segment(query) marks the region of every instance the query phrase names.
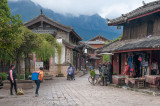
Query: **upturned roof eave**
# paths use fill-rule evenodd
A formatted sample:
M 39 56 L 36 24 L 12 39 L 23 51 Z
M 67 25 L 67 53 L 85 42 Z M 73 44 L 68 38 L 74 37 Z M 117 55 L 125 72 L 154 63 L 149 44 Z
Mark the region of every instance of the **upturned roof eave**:
M 158 1 L 155 1 L 145 4 L 142 6 L 126 14 L 124 14 L 121 16 L 117 18 L 110 20 L 109 20 L 107 24 L 110 26 L 114 26 L 121 25 L 129 21 L 143 17 L 144 17 L 151 14 L 158 12 L 160 12 L 160 0 L 156 0 Z
M 67 32 L 71 32 L 73 29 L 73 28 L 62 24 L 57 22 L 50 18 L 42 14 L 43 15 L 40 15 L 24 23 L 24 26 L 29 27 L 31 25 L 36 23 L 37 22 L 41 21 L 42 19 L 40 18 L 44 18 L 44 23 L 45 21 L 46 20 L 50 21 L 50 24 L 53 25 L 53 24 L 57 26 L 56 27 L 62 30 Z M 37 20 L 37 21 L 36 22 L 36 20 Z

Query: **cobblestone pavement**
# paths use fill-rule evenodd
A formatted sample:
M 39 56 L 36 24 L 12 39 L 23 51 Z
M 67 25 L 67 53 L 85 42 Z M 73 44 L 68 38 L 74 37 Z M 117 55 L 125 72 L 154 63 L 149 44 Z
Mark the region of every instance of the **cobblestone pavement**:
M 129 91 L 124 89 L 110 87 L 108 86 L 94 86 L 88 83 L 88 75 L 85 75 L 85 76 L 78 78 L 74 81 L 68 81 L 64 78 L 54 78 L 54 80 L 46 81 L 43 83 L 41 85 L 39 93 L 39 97 L 34 97 L 34 92 L 35 88 L 30 90 L 26 90 L 24 91 L 25 95 L 17 96 L 10 96 L 9 94 L 9 90 L 6 90 L 0 89 L 0 106 L 160 106 L 160 97 L 154 97 L 154 96 L 141 93 L 133 91 Z

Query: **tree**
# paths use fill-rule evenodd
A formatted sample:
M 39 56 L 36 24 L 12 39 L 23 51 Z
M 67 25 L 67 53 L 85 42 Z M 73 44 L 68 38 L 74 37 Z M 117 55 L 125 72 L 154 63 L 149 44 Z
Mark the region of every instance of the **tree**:
M 58 56 L 58 71 L 60 75 L 61 73 L 61 59 L 62 49 L 62 45 L 56 41 L 56 40 L 52 35 L 48 34 L 39 34 L 42 38 L 43 39 L 42 43 L 44 43 L 40 46 L 41 47 L 36 50 L 36 54 L 37 58 L 39 58 L 43 61 L 49 61 L 50 57 L 55 56 L 55 52 L 57 52 Z
M 17 67 L 18 75 L 20 75 L 20 60 L 23 55 L 25 58 L 25 75 L 27 75 L 26 73 L 28 72 L 29 68 L 29 66 L 27 64 L 29 60 L 27 62 L 28 57 L 28 53 L 32 53 L 34 51 L 42 45 L 42 41 L 41 37 L 38 37 L 40 36 L 34 33 L 30 30 L 27 28 L 23 26 L 23 27 L 18 28 L 21 30 L 21 38 L 20 36 L 21 45 L 17 46 L 15 46 L 11 49 L 3 52 L 6 53 L 2 55 L 9 55 L 9 58 L 15 60 L 17 64 Z
M 21 34 L 20 36 L 21 30 L 19 28 L 22 24 L 22 20 L 20 20 L 20 16 L 18 15 L 13 16 L 10 12 L 10 7 L 9 9 L 7 2 L 8 4 L 7 0 L 0 0 L 0 59 L 4 62 L 2 63 L 6 62 L 5 63 L 9 60 L 15 61 L 12 59 L 10 59 L 10 54 L 7 53 L 8 51 L 13 50 L 13 47 L 18 47 L 20 46 L 22 42 L 21 39 Z M 3 70 L 3 66 L 2 64 L 2 68 Z
M 103 62 L 103 63 L 111 61 L 110 60 L 110 55 L 105 54 L 105 55 L 102 56 Z
M 19 28 L 22 24 L 22 20 L 20 20 L 20 16 L 18 15 L 14 15 L 16 16 L 11 15 L 10 11 L 10 7 L 9 9 L 7 2 L 8 4 L 7 0 L 0 0 L 0 50 L 2 50 L 2 49 L 6 51 L 12 49 L 13 49 L 14 46 L 20 46 L 21 44 L 21 40 L 20 42 L 21 36 L 20 37 L 21 30 Z
M 52 55 L 53 57 L 55 53 L 56 40 L 55 39 L 52 35 L 48 34 L 39 34 L 39 38 L 40 36 L 42 40 L 42 45 L 38 48 L 37 48 L 35 52 L 37 57 L 38 58 L 39 58 L 43 61 L 48 61 Z
M 19 49 L 20 51 L 21 49 L 21 55 L 19 56 L 23 56 L 24 54 L 25 66 L 25 76 L 27 79 L 27 73 L 30 72 L 30 60 L 28 55 L 29 53 L 31 54 L 33 52 L 42 45 L 42 41 L 41 37 L 38 37 L 40 36 L 36 34 L 32 32 L 32 31 L 25 27 L 21 27 L 23 39 L 22 40 L 22 44 Z
M 121 40 L 123 35 L 121 35 L 117 38 L 112 40 L 111 42 L 117 41 Z

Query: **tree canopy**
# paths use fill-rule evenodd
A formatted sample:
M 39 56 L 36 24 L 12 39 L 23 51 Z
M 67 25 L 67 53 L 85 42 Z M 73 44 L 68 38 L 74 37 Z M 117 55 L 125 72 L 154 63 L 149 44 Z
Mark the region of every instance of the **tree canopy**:
M 20 38 L 21 40 L 21 35 L 20 37 L 21 30 L 19 28 L 22 24 L 22 20 L 21 20 L 19 15 L 17 15 L 13 16 L 10 12 L 10 7 L 9 9 L 7 0 L 0 0 L 0 49 L 4 49 L 6 50 L 13 49 L 14 46 L 20 46 L 22 42 L 21 42 Z
M 48 34 L 38 34 L 38 36 L 42 39 L 41 46 L 35 50 L 36 54 L 37 57 L 44 61 L 49 60 L 51 56 L 54 56 L 55 52 L 55 47 L 56 41 L 54 37 L 52 35 Z

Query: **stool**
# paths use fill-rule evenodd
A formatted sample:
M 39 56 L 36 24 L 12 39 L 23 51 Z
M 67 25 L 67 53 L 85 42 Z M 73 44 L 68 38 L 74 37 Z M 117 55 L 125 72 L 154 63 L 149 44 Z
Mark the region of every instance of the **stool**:
M 125 85 L 125 79 L 119 79 L 118 81 L 118 85 L 121 86 Z
M 140 88 L 144 88 L 144 80 L 139 80 L 138 83 L 137 87 Z

